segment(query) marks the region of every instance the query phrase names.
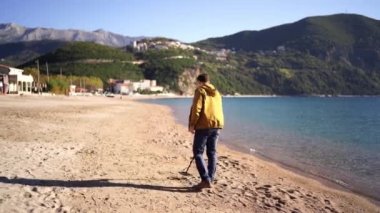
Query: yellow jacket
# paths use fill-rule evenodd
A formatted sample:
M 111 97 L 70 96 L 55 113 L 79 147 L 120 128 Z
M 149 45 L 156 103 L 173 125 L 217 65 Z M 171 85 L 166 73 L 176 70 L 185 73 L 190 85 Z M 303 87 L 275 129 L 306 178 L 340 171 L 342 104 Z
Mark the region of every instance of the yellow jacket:
M 212 84 L 207 83 L 201 87 L 197 88 L 195 91 L 194 97 L 189 117 L 189 127 L 194 127 L 194 129 L 205 129 L 218 128 L 220 129 L 224 127 L 224 118 L 222 104 L 222 99 L 220 94 L 215 88 Z

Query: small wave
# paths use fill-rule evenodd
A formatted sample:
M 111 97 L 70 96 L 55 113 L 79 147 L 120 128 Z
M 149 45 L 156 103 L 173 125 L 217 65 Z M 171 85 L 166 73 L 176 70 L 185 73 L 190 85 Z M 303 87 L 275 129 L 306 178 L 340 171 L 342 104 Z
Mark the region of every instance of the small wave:
M 334 182 L 345 187 L 349 186 L 348 185 L 348 184 L 343 181 L 338 179 L 334 179 Z

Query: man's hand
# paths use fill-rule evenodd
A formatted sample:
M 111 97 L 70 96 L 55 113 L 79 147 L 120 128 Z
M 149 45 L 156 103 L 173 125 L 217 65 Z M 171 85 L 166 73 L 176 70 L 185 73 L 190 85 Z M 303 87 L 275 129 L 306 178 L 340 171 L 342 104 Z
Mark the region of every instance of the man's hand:
M 188 131 L 193 134 L 195 133 L 195 131 L 194 127 L 189 127 Z

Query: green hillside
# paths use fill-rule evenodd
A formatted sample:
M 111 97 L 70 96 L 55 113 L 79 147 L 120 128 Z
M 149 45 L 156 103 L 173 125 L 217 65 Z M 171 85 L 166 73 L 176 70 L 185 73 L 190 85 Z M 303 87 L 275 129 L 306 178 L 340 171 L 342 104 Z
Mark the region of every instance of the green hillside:
M 98 77 L 105 82 L 110 78 L 122 78 L 136 80 L 143 78 L 143 73 L 139 67 L 131 63 L 134 59 L 133 54 L 124 51 L 120 49 L 110 47 L 88 42 L 72 42 L 74 43 L 69 43 L 62 47 L 50 53 L 43 55 L 28 62 L 19 67 L 36 67 L 35 61 L 38 60 L 40 64 L 40 69 L 42 73 L 46 73 L 46 61 L 49 66 L 49 72 L 52 74 L 58 74 L 62 71 L 63 75 L 88 76 L 93 76 Z
M 296 50 L 313 55 L 325 60 L 334 60 L 343 57 L 355 65 L 367 68 L 379 68 L 379 64 L 375 62 L 380 60 L 380 21 L 365 17 L 360 15 L 338 14 L 339 15 L 323 16 L 306 18 L 294 23 L 279 26 L 259 31 L 244 31 L 231 35 L 218 38 L 211 38 L 196 43 L 197 46 L 208 48 L 223 48 L 247 51 L 255 51 L 276 50 L 281 46 L 291 50 Z
M 309 41 L 315 40 L 332 44 L 343 47 L 351 46 L 358 43 L 369 43 L 379 45 L 380 27 L 380 21 L 359 15 L 351 14 L 338 14 L 336 15 L 311 17 L 303 19 L 294 23 L 282 25 L 259 31 L 244 31 L 231 35 L 216 38 L 212 38 L 197 42 L 196 45 L 204 47 L 226 48 L 230 49 L 250 51 L 267 50 L 273 50 L 282 45 L 299 49 L 301 44 L 305 44 L 305 48 L 313 49 L 316 46 L 310 46 Z
M 235 50 L 234 58 L 238 61 L 240 73 L 246 73 L 245 77 L 269 88 L 272 93 L 280 94 L 380 94 L 380 21 L 357 15 L 340 14 L 336 15 L 306 18 L 294 23 L 279 26 L 260 31 L 244 31 L 231 35 L 218 38 L 212 38 L 198 42 L 194 45 L 204 48 L 213 49 L 223 48 Z
M 20 42 L 12 43 L 0 44 L 0 58 L 2 61 L 1 63 L 10 65 L 11 66 L 17 66 L 39 56 L 53 51 L 60 47 L 61 47 L 67 43 L 62 41 L 44 40 L 46 41 L 40 41 Z
M 165 50 L 149 50 L 143 53 L 137 53 L 136 56 L 141 59 L 147 62 L 141 65 L 145 78 L 149 79 L 153 79 L 157 80 L 157 83 L 178 92 L 179 91 L 178 82 L 179 77 L 187 68 L 192 69 L 196 67 L 196 62 L 193 57 L 194 53 L 193 51 L 184 50 L 176 48 L 173 48 Z M 179 55 L 185 57 L 180 59 L 176 58 L 171 58 Z
M 47 61 L 55 63 L 64 62 L 73 62 L 88 59 L 109 59 L 115 61 L 129 61 L 133 60 L 133 55 L 119 49 L 114 48 L 94 43 L 86 42 L 72 42 L 62 47 L 51 53 L 45 55 L 39 58 L 39 59 L 43 61 Z
M 136 53 L 88 42 L 74 42 L 66 45 L 50 53 L 41 56 L 21 65 L 20 68 L 36 67 L 36 60 L 40 61 L 40 69 L 42 74 L 46 73 L 46 68 L 45 63 L 47 62 L 49 66 L 49 73 L 54 74 L 60 74 L 61 70 L 63 75 L 84 76 L 93 76 L 101 79 L 105 84 L 110 78 L 119 79 L 141 80 L 145 78 L 150 79 L 155 79 L 159 85 L 163 85 L 170 90 L 175 91 L 179 91 L 178 86 L 178 76 L 187 68 L 192 68 L 196 67 L 196 62 L 193 56 L 193 51 L 186 51 L 178 48 L 174 48 L 163 50 L 149 50 L 143 53 Z M 138 65 L 131 63 L 136 60 L 143 60 L 145 63 Z M 184 56 L 184 58 L 171 58 L 179 55 Z

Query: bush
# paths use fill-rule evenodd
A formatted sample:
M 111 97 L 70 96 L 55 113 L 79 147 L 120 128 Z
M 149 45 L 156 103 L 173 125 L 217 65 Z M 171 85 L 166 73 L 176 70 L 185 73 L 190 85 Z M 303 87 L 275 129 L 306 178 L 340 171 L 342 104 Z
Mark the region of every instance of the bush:
M 49 91 L 55 94 L 67 94 L 69 89 L 69 83 L 64 80 L 63 78 L 61 79 L 58 77 L 54 77 L 56 78 L 51 78 L 47 84 L 48 88 Z

